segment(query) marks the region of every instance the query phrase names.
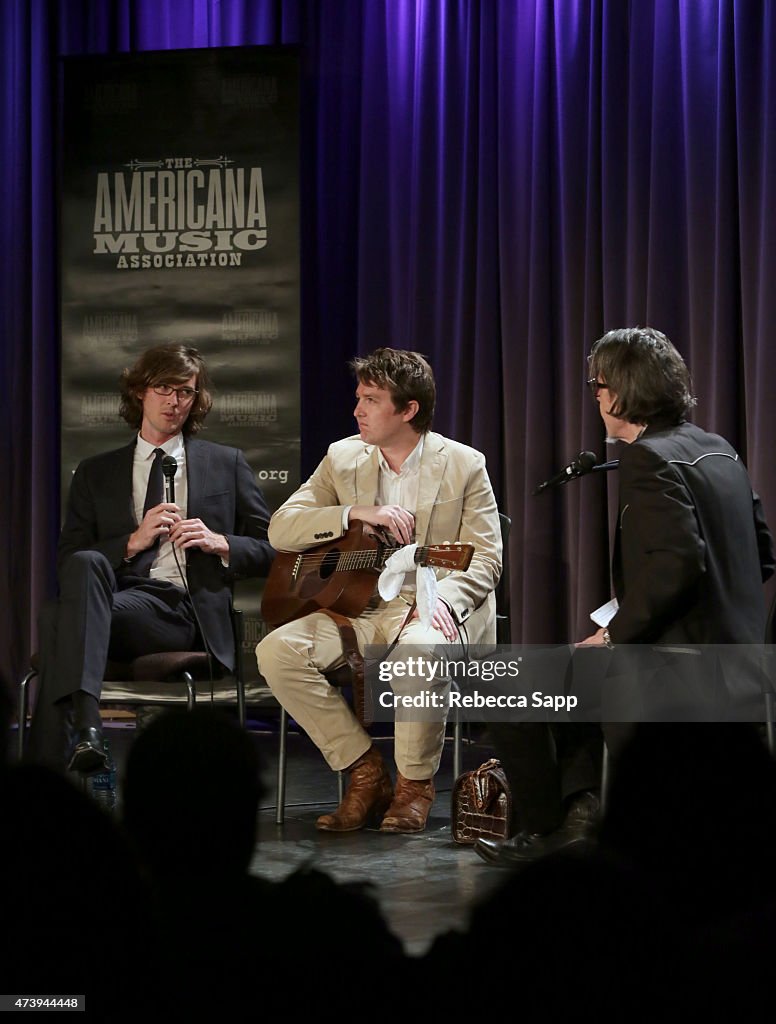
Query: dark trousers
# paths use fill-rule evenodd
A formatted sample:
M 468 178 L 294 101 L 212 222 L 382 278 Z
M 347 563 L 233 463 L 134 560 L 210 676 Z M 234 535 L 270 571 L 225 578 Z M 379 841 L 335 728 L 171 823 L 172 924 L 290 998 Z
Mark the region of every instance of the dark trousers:
M 549 833 L 562 825 L 565 813 L 564 801 L 581 791 L 599 788 L 601 779 L 602 735 L 600 726 L 588 723 L 565 722 L 554 724 L 535 722 L 499 722 L 490 724 L 488 728 L 494 744 L 496 757 L 501 761 L 509 783 L 513 802 L 512 834 L 522 829 L 537 833 Z
M 67 742 L 68 710 L 66 698 L 82 689 L 99 700 L 107 661 L 128 661 L 143 654 L 195 649 L 200 646 L 196 622 L 189 598 L 182 589 L 164 580 L 116 575 L 107 559 L 97 551 L 82 551 L 69 556 L 60 574 L 60 597 L 58 602 L 47 606 L 41 613 L 39 635 L 39 687 L 29 746 L 31 759 L 57 764 L 64 760 Z

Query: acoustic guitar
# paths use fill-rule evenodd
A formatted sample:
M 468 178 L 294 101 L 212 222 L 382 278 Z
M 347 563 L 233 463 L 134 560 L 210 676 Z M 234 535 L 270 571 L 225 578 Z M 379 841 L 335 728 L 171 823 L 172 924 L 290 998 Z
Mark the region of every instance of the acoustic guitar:
M 330 609 L 352 618 L 358 616 L 365 608 L 374 594 L 378 576 L 388 558 L 397 548 L 375 534 L 361 520 L 354 520 L 344 536 L 301 552 L 277 552 L 266 583 L 261 607 L 263 619 L 271 626 L 277 626 L 322 609 Z M 461 571 L 468 570 L 475 548 L 469 543 L 451 542 L 418 547 L 415 554 L 416 564 Z

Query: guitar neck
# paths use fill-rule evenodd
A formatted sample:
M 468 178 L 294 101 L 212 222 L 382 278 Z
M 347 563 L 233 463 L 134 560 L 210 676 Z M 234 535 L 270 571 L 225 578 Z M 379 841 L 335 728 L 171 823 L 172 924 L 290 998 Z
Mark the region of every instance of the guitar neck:
M 368 549 L 348 551 L 340 553 L 337 562 L 336 571 L 349 571 L 361 569 L 382 569 L 386 561 L 398 548 L 388 548 L 382 546 L 378 549 Z M 416 556 L 416 561 L 420 560 Z
M 336 571 L 349 571 L 361 569 L 373 569 L 382 570 L 388 558 L 402 547 L 387 547 L 381 545 L 379 549 L 372 549 L 356 550 L 340 553 L 336 565 Z M 442 566 L 449 569 L 461 567 L 457 565 L 460 555 L 456 552 L 452 562 L 448 562 L 444 556 L 446 548 L 436 545 L 430 546 L 417 546 L 413 561 L 418 565 L 428 564 Z M 468 559 L 466 564 L 463 568 L 468 567 Z
M 387 559 L 402 547 L 380 544 L 376 548 L 339 550 L 333 545 L 326 545 L 321 548 L 315 548 L 296 556 L 291 573 L 294 580 L 304 573 L 313 572 L 326 579 L 334 573 L 367 570 L 381 571 Z M 414 564 L 434 566 L 451 571 L 468 569 L 474 549 L 473 545 L 457 543 L 417 546 L 414 556 Z
M 390 551 L 369 549 L 341 552 L 337 560 L 336 571 L 347 571 L 376 568 L 382 569 Z

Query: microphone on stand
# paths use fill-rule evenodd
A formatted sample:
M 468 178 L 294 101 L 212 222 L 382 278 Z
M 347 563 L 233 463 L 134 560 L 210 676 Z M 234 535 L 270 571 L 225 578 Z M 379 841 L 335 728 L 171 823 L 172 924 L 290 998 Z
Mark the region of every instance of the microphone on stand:
M 575 479 L 592 471 L 596 467 L 597 457 L 594 452 L 584 451 L 579 453 L 573 461 L 553 476 L 539 485 L 533 492 L 534 497 L 549 488 L 565 484 L 570 480 Z
M 162 459 L 162 471 L 164 478 L 164 501 L 170 503 L 175 503 L 174 477 L 177 471 L 178 465 L 176 459 L 169 455 L 165 455 Z

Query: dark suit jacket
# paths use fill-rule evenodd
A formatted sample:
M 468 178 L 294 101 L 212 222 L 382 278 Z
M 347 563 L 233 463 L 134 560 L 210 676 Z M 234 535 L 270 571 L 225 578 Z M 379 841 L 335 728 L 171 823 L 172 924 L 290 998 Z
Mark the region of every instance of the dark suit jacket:
M 202 440 L 190 439 L 185 442 L 188 485 L 187 518 L 200 518 L 210 529 L 227 537 L 230 549 L 229 568 L 223 566 L 219 557 L 194 548 L 187 552 L 187 581 L 210 650 L 228 671 L 234 670 L 234 645 L 230 618 L 231 584 L 238 578 L 267 575 L 274 553 L 265 537 L 270 512 L 241 450 Z M 85 459 L 76 469 L 71 486 L 66 517 L 59 541 L 58 560 L 59 568 L 72 553 L 82 550 L 97 550 L 106 556 L 116 572 L 121 570 L 129 536 L 136 528 L 132 497 L 133 464 L 135 441 L 128 446 Z
M 623 447 L 619 467 L 619 517 L 613 565 L 615 591 L 620 608 L 608 627 L 613 643 L 689 643 L 700 644 L 763 643 L 765 628 L 765 608 L 761 583 L 774 572 L 774 547 L 758 497 L 753 493 L 747 472 L 737 453 L 724 439 L 687 423 L 665 429 L 648 428 L 638 441 Z

